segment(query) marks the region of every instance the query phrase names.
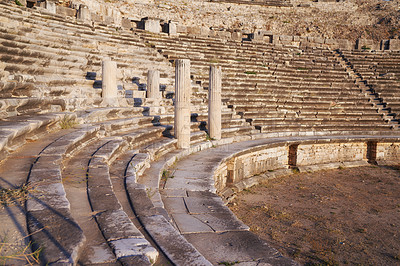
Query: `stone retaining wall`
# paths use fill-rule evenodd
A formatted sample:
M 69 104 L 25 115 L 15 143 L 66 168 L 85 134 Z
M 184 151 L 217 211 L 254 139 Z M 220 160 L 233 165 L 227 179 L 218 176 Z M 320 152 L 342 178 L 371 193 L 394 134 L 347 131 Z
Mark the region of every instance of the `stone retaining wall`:
M 396 165 L 400 164 L 400 143 L 387 142 L 383 142 L 381 143 L 377 143 L 376 160 L 379 164 L 396 164 Z
M 246 188 L 257 184 L 261 182 L 265 179 L 292 174 L 293 169 L 310 172 L 309 171 L 332 169 L 340 167 L 352 167 L 366 165 L 369 163 L 386 164 L 399 164 L 400 154 L 400 139 L 381 140 L 377 139 L 361 139 L 338 139 L 334 140 L 326 139 L 300 141 L 287 141 L 277 142 L 248 149 L 234 154 L 225 159 L 215 168 L 214 175 L 215 185 L 218 192 L 225 200 L 229 200 L 236 193 Z

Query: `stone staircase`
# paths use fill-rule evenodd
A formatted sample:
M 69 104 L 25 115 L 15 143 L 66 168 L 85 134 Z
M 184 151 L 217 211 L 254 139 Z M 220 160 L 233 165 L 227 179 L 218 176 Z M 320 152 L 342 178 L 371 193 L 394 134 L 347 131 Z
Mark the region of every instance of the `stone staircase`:
M 365 84 L 372 99 L 376 101 L 379 107 L 388 113 L 388 116 L 398 123 L 398 115 L 400 111 L 400 96 L 398 95 L 399 87 L 399 81 L 400 71 L 398 66 L 400 61 L 400 53 L 396 51 L 372 51 L 368 50 L 362 51 L 346 51 L 344 50 L 339 52 L 346 62 L 355 73 L 360 80 Z

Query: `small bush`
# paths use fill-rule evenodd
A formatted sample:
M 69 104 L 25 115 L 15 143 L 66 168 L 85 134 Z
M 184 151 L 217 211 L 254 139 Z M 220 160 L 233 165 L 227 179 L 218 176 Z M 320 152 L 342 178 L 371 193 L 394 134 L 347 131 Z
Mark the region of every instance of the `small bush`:
M 59 122 L 59 126 L 63 129 L 69 129 L 75 127 L 78 123 L 75 117 L 71 117 L 65 116 Z

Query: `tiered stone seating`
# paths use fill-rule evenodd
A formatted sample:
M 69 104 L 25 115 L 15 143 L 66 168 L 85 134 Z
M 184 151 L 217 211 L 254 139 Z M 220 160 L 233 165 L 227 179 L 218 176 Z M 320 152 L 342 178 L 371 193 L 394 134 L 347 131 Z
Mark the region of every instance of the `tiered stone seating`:
M 400 86 L 399 80 L 400 74 L 400 70 L 399 66 L 400 60 L 400 53 L 396 51 L 370 51 L 341 51 L 341 53 L 353 69 L 372 90 L 375 95 L 394 116 L 398 115 L 400 112 L 400 98 L 399 94 Z
M 183 234 L 174 213 L 163 207 L 171 203 L 171 197 L 189 197 L 198 200 L 210 197 L 210 201 L 219 202 L 217 214 L 233 220 L 235 225 L 226 231 L 226 226 L 216 227 L 221 221 L 213 220 L 209 230 L 217 233 L 239 231 L 262 246 L 265 262 L 289 265 L 294 264 L 247 232 L 248 228 L 233 217 L 211 191 L 215 189 L 210 180 L 201 180 L 187 176 L 185 182 L 173 185 L 183 187 L 169 187 L 168 178 L 173 179 L 165 170 L 178 160 L 197 151 L 214 148 L 223 144 L 267 137 L 275 134 L 288 133 L 321 134 L 350 132 L 393 133 L 377 112 L 328 50 L 303 51 L 292 48 L 246 42 L 228 41 L 216 38 L 203 38 L 186 36 L 170 37 L 164 34 L 152 34 L 139 30 L 133 32 L 121 31 L 102 25 L 91 26 L 41 11 L 26 9 L 0 2 L 0 10 L 4 15 L 0 20 L 1 108 L 0 133 L 1 187 L 15 187 L 27 182 L 33 187 L 24 212 L 20 211 L 9 217 L 9 209 L 0 211 L 1 219 L 7 218 L 7 228 L 17 231 L 33 240 L 33 249 L 41 249 L 41 264 L 57 264 L 148 265 L 159 259 L 159 264 L 192 265 L 209 265 L 219 263 L 208 258 Z M 169 96 L 173 95 L 173 66 L 167 59 L 191 58 L 193 80 L 198 83 L 192 86 L 191 149 L 177 149 L 177 141 L 172 138 L 173 124 L 173 99 L 144 99 L 144 90 L 139 90 L 148 68 L 158 68 Z M 224 77 L 223 81 L 222 140 L 211 140 L 206 133 L 207 107 L 208 68 L 213 62 L 223 67 Z M 109 56 L 117 62 L 122 73 L 119 78 L 122 95 L 126 97 L 126 104 L 119 107 L 99 107 L 101 100 L 99 87 L 101 60 Z M 256 250 L 243 250 L 249 260 L 258 259 Z M 27 220 L 26 230 L 14 222 Z M 21 162 L 20 169 L 5 166 Z M 203 183 L 208 191 L 195 189 Z M 254 126 L 267 133 L 262 135 Z M 205 206 L 209 203 L 198 201 L 200 205 Z M 228 260 L 229 254 L 223 253 Z M 211 215 L 211 210 L 204 215 Z
M 211 2 L 221 2 L 230 3 L 243 4 L 256 5 L 269 6 L 284 7 L 288 7 L 292 6 L 291 1 L 289 0 L 208 0 Z
M 2 69 L 1 74 L 2 80 L 0 88 L 2 117 L 9 115 L 18 115 L 31 112 L 37 112 L 73 110 L 90 106 L 98 106 L 101 100 L 101 61 L 107 57 L 117 62 L 120 73 L 119 77 L 120 93 L 123 97 L 132 98 L 145 98 L 144 87 L 148 69 L 159 69 L 161 76 L 161 83 L 166 87 L 166 91 L 173 90 L 174 69 L 166 60 L 155 51 L 137 40 L 127 32 L 120 32 L 108 27 L 98 25 L 94 27 L 75 21 L 68 21 L 55 15 L 50 15 L 43 11 L 25 10 L 18 7 L 1 3 L 2 19 L 0 26 L 0 39 L 2 46 L 0 53 Z
M 115 185 L 112 176 L 113 162 L 121 162 L 120 156 L 127 160 L 118 182 L 124 182 L 125 168 L 139 158 L 144 158 L 144 169 L 165 153 L 175 150 L 176 141 L 170 136 L 173 129 L 173 99 L 152 100 L 143 98 L 145 91 L 140 91 L 131 79 L 136 77 L 135 82 L 142 83 L 149 68 L 161 70 L 161 84 L 167 85 L 166 92 L 173 92 L 174 69 L 168 60 L 127 32 L 118 32 L 113 28 L 99 25 L 92 27 L 82 23 L 67 20 L 41 10 L 26 9 L 1 2 L 0 7 L 3 16 L 0 24 L 1 52 L 1 131 L 0 159 L 6 164 L 13 159 L 12 155 L 18 148 L 22 158 L 28 154 L 34 161 L 23 162 L 20 181 L 14 183 L 12 171 L 3 168 L 1 187 L 18 186 L 28 181 L 34 189 L 27 203 L 26 215 L 22 212 L 18 214 L 18 220 L 24 220 L 23 216 L 28 215 L 28 229 L 24 236 L 29 234 L 34 243 L 33 249 L 43 248 L 41 256 L 42 263 L 90 264 L 94 263 L 117 264 L 149 264 L 157 259 L 158 253 L 145 237 L 143 232 L 135 221 L 127 200 L 114 193 Z M 119 80 L 124 96 L 128 96 L 128 90 L 136 90 L 122 107 L 99 108 L 101 88 L 98 83 L 101 79 L 101 60 L 109 56 L 118 63 L 118 68 L 122 70 Z M 207 99 L 192 96 L 192 143 L 206 141 Z M 253 127 L 225 106 L 223 112 L 223 137 L 254 133 Z M 85 193 L 81 193 L 68 181 L 75 162 L 85 162 L 84 170 L 76 168 L 85 182 L 77 182 Z M 44 138 L 51 140 L 39 148 L 36 153 L 29 150 L 29 145 L 33 140 L 39 147 Z M 192 86 L 195 94 L 206 96 L 204 90 L 198 86 Z M 87 220 L 92 214 L 97 224 L 88 224 Z M 198 252 L 188 244 L 183 244 L 187 251 Z M 105 257 L 96 258 L 96 252 L 105 252 Z M 9 228 L 25 228 L 14 224 Z M 175 250 L 176 254 L 186 254 L 180 250 Z M 63 129 L 63 122 L 70 129 Z
M 164 34 L 149 34 L 138 29 L 136 33 L 170 59 L 189 57 L 192 61 L 192 74 L 195 80 L 204 87 L 208 87 L 208 66 L 213 63 L 223 66 L 223 98 L 228 105 L 234 108 L 237 113 L 264 132 L 279 132 L 313 134 L 334 134 L 372 132 L 390 132 L 396 125 L 389 123 L 384 113 L 379 113 L 376 107 L 348 74 L 331 51 L 324 49 L 301 50 L 296 48 L 275 46 L 271 44 L 264 44 L 248 42 L 238 42 L 213 38 L 184 36 L 170 37 Z

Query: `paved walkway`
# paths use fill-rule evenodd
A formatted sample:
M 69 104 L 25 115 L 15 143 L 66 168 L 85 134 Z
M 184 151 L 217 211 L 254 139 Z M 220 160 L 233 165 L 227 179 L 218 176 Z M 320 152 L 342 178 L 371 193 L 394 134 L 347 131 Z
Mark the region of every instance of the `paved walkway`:
M 213 176 L 214 169 L 222 159 L 236 152 L 252 147 L 277 141 L 279 139 L 262 139 L 231 144 L 205 150 L 188 156 L 178 162 L 170 174 L 161 193 L 165 208 L 180 232 L 202 255 L 214 265 L 221 263 L 232 263 L 237 262 L 243 265 L 298 265 L 293 261 L 284 257 L 275 249 L 252 233 L 247 226 L 238 220 L 215 192 Z
M 254 147 L 271 143 L 301 141 L 348 139 L 367 139 L 375 136 L 320 136 L 318 137 L 306 137 L 272 138 L 246 141 L 220 146 L 195 153 L 184 158 L 176 163 L 170 170 L 169 177 L 160 191 L 165 208 L 179 232 L 208 260 L 213 264 L 238 262 L 244 265 L 297 265 L 296 262 L 282 256 L 278 251 L 249 231 L 248 227 L 235 217 L 233 213 L 226 207 L 221 199 L 215 192 L 213 174 L 220 161 L 233 154 Z M 393 138 L 391 135 L 386 137 Z

